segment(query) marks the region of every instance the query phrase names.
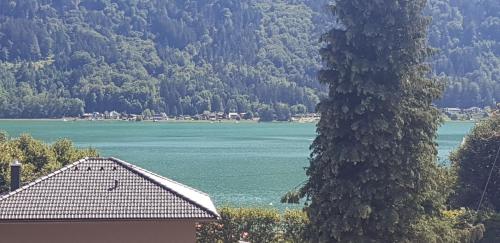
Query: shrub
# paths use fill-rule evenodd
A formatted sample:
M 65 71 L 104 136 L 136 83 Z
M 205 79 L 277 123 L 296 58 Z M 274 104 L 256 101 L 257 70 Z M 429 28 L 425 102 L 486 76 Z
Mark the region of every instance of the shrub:
M 417 223 L 413 225 L 411 234 L 412 242 L 423 243 L 472 243 L 479 242 L 483 237 L 485 230 L 484 224 L 473 225 L 469 223 L 475 221 L 475 220 L 471 212 L 464 209 L 456 210 L 443 211 L 440 216 L 431 217 L 427 216 L 420 219 Z
M 302 237 L 308 220 L 306 215 L 301 211 L 297 211 L 287 210 L 282 216 L 278 211 L 269 209 L 247 208 L 234 208 L 224 207 L 218 210 L 221 217 L 217 222 L 209 223 L 202 223 L 197 225 L 197 242 L 204 243 L 204 242 L 225 243 L 237 242 L 240 240 L 251 242 L 288 242 L 292 243 L 299 242 L 303 242 Z

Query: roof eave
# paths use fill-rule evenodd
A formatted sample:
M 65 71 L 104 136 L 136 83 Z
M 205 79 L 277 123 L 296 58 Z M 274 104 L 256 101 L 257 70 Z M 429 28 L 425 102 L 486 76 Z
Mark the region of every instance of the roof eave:
M 129 221 L 138 222 L 145 221 L 143 222 L 160 221 L 182 221 L 205 222 L 211 222 L 216 221 L 220 218 L 195 218 L 187 217 L 185 218 L 141 218 L 143 219 L 137 218 L 110 219 L 108 218 L 96 218 L 74 219 L 18 219 L 6 220 L 4 219 L 0 220 L 0 224 L 15 224 L 36 223 L 79 223 L 102 222 L 114 222 Z

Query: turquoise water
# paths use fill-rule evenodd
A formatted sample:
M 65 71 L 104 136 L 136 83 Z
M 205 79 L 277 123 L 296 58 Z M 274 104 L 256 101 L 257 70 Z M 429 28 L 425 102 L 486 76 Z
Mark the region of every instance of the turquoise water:
M 285 123 L 158 123 L 145 122 L 141 123 L 118 121 L 93 122 L 89 121 L 66 122 L 60 121 L 17 121 L 2 120 L 0 124 L 0 130 L 6 130 L 11 136 L 17 136 L 22 133 L 30 133 L 36 138 L 48 142 L 52 142 L 61 137 L 71 138 L 78 147 L 96 147 L 102 155 L 117 157 L 162 175 L 199 189 L 210 194 L 217 205 L 254 206 L 270 206 L 284 208 L 279 202 L 281 195 L 305 180 L 304 167 L 308 165 L 309 147 L 315 135 L 315 124 Z M 463 137 L 473 125 L 472 123 L 450 123 L 445 124 L 440 128 L 438 141 L 440 160 L 444 161 L 449 153 L 462 141 Z

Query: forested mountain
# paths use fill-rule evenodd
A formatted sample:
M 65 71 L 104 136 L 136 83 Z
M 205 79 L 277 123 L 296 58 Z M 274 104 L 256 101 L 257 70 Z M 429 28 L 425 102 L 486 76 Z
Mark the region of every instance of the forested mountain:
M 455 106 L 464 107 L 492 105 L 500 100 L 500 1 L 496 0 L 430 0 L 429 5 L 429 13 L 433 18 L 433 24 L 430 29 L 429 37 L 431 45 L 440 49 L 434 57 L 433 65 L 435 74 L 446 78 L 448 82 L 445 94 L 439 105 L 451 107 Z
M 171 115 L 200 113 L 204 111 L 253 111 L 283 103 L 289 105 L 304 105 L 307 110 L 313 111 L 321 92 L 315 77 L 319 62 L 317 56 L 318 40 L 320 31 L 315 31 L 314 20 L 320 17 L 305 3 L 287 3 L 283 1 L 239 1 L 227 0 L 197 1 L 131 0 L 75 0 L 71 1 L 49 0 L 0 1 L 0 81 L 0 117 L 35 117 L 72 116 L 83 112 L 114 110 L 131 113 L 140 113 L 146 109 L 166 112 Z
M 140 113 L 147 109 L 172 115 L 191 115 L 208 111 L 241 112 L 280 109 L 289 109 L 293 112 L 313 111 L 326 89 L 317 82 L 316 73 L 320 66 L 318 51 L 320 47 L 319 37 L 328 27 L 325 20 L 331 17 L 325 7 L 329 0 L 204 0 L 6 0 L 0 2 L 0 117 L 48 117 L 75 116 L 85 112 L 99 112 L 115 110 L 130 113 Z M 434 62 L 436 74 L 448 77 L 452 91 L 446 94 L 441 104 L 451 106 L 487 105 L 500 98 L 499 75 L 499 35 L 500 17 L 496 0 L 479 0 L 457 1 L 431 0 L 429 11 L 435 19 L 431 31 L 431 44 L 441 49 Z

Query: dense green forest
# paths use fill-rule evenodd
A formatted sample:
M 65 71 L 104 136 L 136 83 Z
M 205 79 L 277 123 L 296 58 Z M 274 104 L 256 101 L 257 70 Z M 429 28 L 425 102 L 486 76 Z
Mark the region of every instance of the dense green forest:
M 265 112 L 288 109 L 294 112 L 313 112 L 320 99 L 326 96 L 326 89 L 317 82 L 317 71 L 321 65 L 318 51 L 321 47 L 319 38 L 329 26 L 320 23 L 333 22 L 326 8 L 328 0 L 245 0 L 241 1 L 223 0 L 209 0 L 205 1 L 185 0 L 166 1 L 160 0 L 7 0 L 0 2 L 0 117 L 22 117 L 26 118 L 76 116 L 84 112 L 101 112 L 114 110 L 130 113 L 140 113 L 147 109 L 172 115 L 191 115 L 209 111 L 240 112 Z M 433 61 L 436 74 L 445 78 L 449 90 L 438 104 L 445 106 L 484 106 L 500 99 L 500 11 L 496 0 L 480 0 L 458 1 L 431 0 L 428 11 L 434 18 L 430 33 L 430 44 L 441 49 Z
M 433 60 L 433 65 L 435 74 L 447 80 L 446 91 L 443 98 L 437 105 L 451 107 L 455 106 L 464 107 L 493 105 L 500 100 L 500 2 L 496 0 L 429 0 L 429 13 L 433 18 L 433 24 L 429 30 L 429 39 L 432 46 L 439 49 Z

